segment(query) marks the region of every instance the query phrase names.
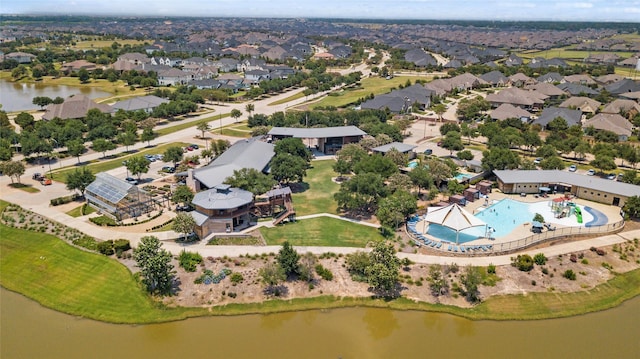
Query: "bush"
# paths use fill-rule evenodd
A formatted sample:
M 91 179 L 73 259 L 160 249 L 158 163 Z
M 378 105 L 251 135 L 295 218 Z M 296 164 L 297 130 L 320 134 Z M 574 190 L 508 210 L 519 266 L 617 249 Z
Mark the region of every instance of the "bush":
M 323 279 L 327 281 L 331 281 L 333 279 L 333 275 L 331 271 L 320 264 L 318 264 L 315 266 L 315 270 L 318 275 Z
M 234 284 L 236 284 L 241 283 L 244 279 L 242 274 L 237 272 L 233 272 L 230 277 L 230 281 Z
M 116 221 L 113 218 L 103 215 L 102 216 L 90 218 L 90 221 L 95 224 L 101 226 L 115 226 L 117 225 Z
M 490 274 L 496 274 L 496 266 L 492 264 L 488 264 L 490 265 L 487 268 L 487 273 Z
M 97 250 L 97 246 L 98 242 L 93 238 L 89 236 L 85 235 L 81 236 L 83 237 L 77 238 L 72 240 L 72 244 L 81 247 L 94 251 Z
M 116 252 L 119 251 L 124 252 L 130 250 L 131 248 L 129 240 L 123 239 L 119 239 L 115 241 L 114 240 L 113 247 Z
M 50 205 L 52 206 L 56 206 L 66 204 L 71 202 L 77 199 L 77 195 L 72 195 L 70 196 L 66 196 L 62 197 L 54 198 L 50 200 Z
M 538 265 L 542 265 L 546 264 L 547 259 L 545 255 L 542 253 L 537 253 L 533 258 L 534 262 Z
M 106 240 L 108 241 L 100 242 L 97 244 L 97 248 L 98 252 L 107 256 L 113 255 L 115 253 L 114 246 L 114 242 L 111 240 Z
M 567 270 L 563 273 L 563 277 L 568 279 L 571 280 L 576 280 L 576 274 L 570 269 L 568 270 Z
M 589 261 L 585 258 L 586 259 L 582 259 L 581 263 L 587 265 L 589 264 Z
M 197 265 L 203 262 L 203 258 L 199 253 L 189 252 L 184 250 L 180 253 L 179 260 L 179 266 L 183 268 L 188 272 L 195 272 L 197 268 Z
M 353 280 L 357 281 L 366 282 L 366 270 L 370 263 L 370 258 L 368 253 L 359 251 L 352 254 L 347 255 L 346 258 L 347 269 L 349 272 Z
M 517 268 L 521 271 L 523 271 L 528 272 L 532 270 L 534 266 L 534 262 L 533 258 L 529 255 L 525 254 L 526 255 L 518 255 L 512 262 L 512 266 L 516 267 Z
M 534 221 L 538 222 L 543 223 L 545 222 L 544 218 L 541 214 L 537 213 L 536 213 L 533 218 L 533 222 Z

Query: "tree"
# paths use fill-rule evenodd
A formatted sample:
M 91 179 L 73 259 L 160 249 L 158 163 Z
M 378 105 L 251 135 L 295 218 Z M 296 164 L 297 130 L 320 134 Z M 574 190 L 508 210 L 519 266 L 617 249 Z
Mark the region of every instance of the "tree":
M 409 158 L 408 154 L 402 153 L 396 149 L 395 148 L 391 148 L 384 156 L 389 158 L 390 159 L 398 166 L 402 167 L 406 166 L 407 163 Z
M 353 170 L 356 174 L 369 173 L 377 173 L 385 179 L 393 174 L 398 172 L 398 166 L 390 157 L 384 156 L 378 154 L 374 154 L 363 159 L 354 166 Z
M 564 118 L 560 117 L 556 117 L 547 124 L 547 129 L 551 132 L 562 133 L 560 132 L 566 131 L 569 127 L 566 120 Z
M 184 185 L 178 185 L 175 189 L 172 195 L 172 201 L 175 203 L 181 203 L 185 205 L 186 205 L 190 204 L 194 197 L 194 194 L 188 186 Z
M 364 158 L 368 156 L 367 151 L 363 147 L 358 144 L 348 144 L 344 146 L 337 152 L 336 157 L 337 161 L 345 161 L 348 165 L 348 171 L 342 173 L 347 173 L 352 171 L 355 164 L 360 162 Z
M 242 116 L 242 112 L 241 111 L 237 109 L 233 109 L 232 111 L 231 109 L 230 116 L 234 119 L 236 123 L 239 117 L 240 118 Z
M 282 154 L 290 154 L 301 158 L 308 162 L 311 160 L 312 155 L 310 151 L 303 145 L 302 139 L 290 137 L 282 139 L 276 142 L 274 149 L 276 156 Z
M 95 180 L 95 176 L 92 172 L 88 167 L 84 166 L 76 169 L 72 172 L 67 175 L 67 181 L 66 188 L 69 190 L 78 190 L 83 198 L 84 196 L 85 190 Z
M 478 118 L 482 116 L 482 112 L 491 109 L 491 104 L 483 98 L 479 96 L 475 96 L 477 97 L 471 99 L 465 98 L 459 101 L 457 110 L 456 115 L 460 117 L 464 120 L 473 120 Z
M 398 190 L 388 197 L 380 199 L 378 208 L 376 212 L 376 216 L 383 226 L 397 228 L 400 223 L 404 222 L 405 218 L 417 210 L 417 202 L 415 197 L 406 191 Z
M 635 195 L 637 196 L 628 197 L 627 199 L 624 206 L 623 205 L 623 210 L 627 216 L 634 218 L 639 218 L 640 216 L 640 196 Z
M 467 266 L 463 275 L 459 278 L 463 288 L 463 293 L 469 302 L 474 303 L 480 301 L 478 287 L 481 282 L 481 275 L 478 267 Z
M 171 162 L 175 165 L 182 160 L 183 156 L 183 150 L 181 147 L 177 146 L 173 146 L 166 149 L 163 155 L 163 160 L 166 162 Z
M 449 123 L 446 123 L 442 124 L 439 130 L 441 134 L 441 135 L 445 136 L 450 132 L 454 132 L 454 131 L 459 133 L 461 132 L 461 128 L 457 124 L 448 122 Z
M 475 157 L 474 156 L 469 150 L 462 150 L 457 153 L 457 157 L 462 160 L 471 160 Z
M 270 262 L 260 269 L 259 274 L 261 278 L 263 283 L 267 286 L 266 293 L 272 293 L 276 296 L 280 296 L 281 292 L 278 286 L 286 279 L 286 275 L 284 271 L 280 265 Z
M 38 106 L 42 109 L 46 106 L 52 103 L 53 101 L 50 97 L 42 96 L 38 96 L 33 98 L 32 103 L 37 106 Z
M 539 165 L 541 169 L 548 170 L 556 169 L 561 170 L 565 168 L 565 164 L 559 156 L 552 156 L 550 157 L 544 158 L 540 163 Z
M 203 149 L 201 152 L 201 156 L 205 159 L 207 160 L 207 164 L 209 164 L 211 161 L 212 156 L 213 158 L 213 151 L 210 149 Z
M 520 158 L 517 153 L 513 152 L 506 148 L 495 148 L 483 152 L 482 167 L 488 170 L 494 170 L 517 169 L 521 163 Z
M 86 148 L 82 139 L 78 138 L 79 139 L 73 139 L 66 142 L 67 152 L 72 156 L 76 156 L 78 161 L 78 165 L 80 162 L 80 156 L 86 149 Z
M 276 155 L 272 160 L 271 165 L 271 174 L 275 180 L 281 183 L 286 183 L 298 181 L 302 181 L 305 175 L 308 164 L 303 158 L 286 153 Z
M 438 116 L 439 121 L 442 121 L 442 114 L 444 114 L 445 113 L 447 109 L 445 105 L 441 103 L 439 103 L 432 106 L 432 109 Z
M 157 136 L 158 135 L 154 132 L 152 127 L 150 126 L 143 128 L 143 130 L 141 136 L 141 140 L 147 142 L 147 146 L 149 147 L 150 145 L 150 141 L 156 138 Z
M 283 270 L 286 276 L 289 277 L 295 276 L 299 274 L 299 263 L 300 255 L 293 248 L 288 241 L 285 241 L 282 246 L 276 258 L 277 262 Z
M 454 151 L 458 151 L 464 149 L 464 146 L 461 139 L 459 132 L 453 131 L 449 131 L 446 135 L 442 141 L 441 146 L 449 150 L 451 156 Z
M 125 166 L 129 172 L 133 175 L 137 176 L 140 181 L 141 174 L 146 173 L 149 171 L 150 162 L 145 157 L 141 156 L 135 156 L 127 161 Z
M 10 177 L 12 183 L 14 183 L 14 176 L 18 184 L 20 181 L 20 176 L 23 175 L 25 171 L 25 167 L 23 163 L 19 161 L 7 161 L 0 163 L 0 171 L 5 175 Z
M 451 168 L 445 163 L 438 159 L 433 158 L 425 161 L 425 165 L 429 172 L 435 183 L 436 187 L 440 188 L 442 182 L 452 177 L 454 174 Z
M 471 127 L 466 123 L 463 123 L 460 127 L 460 131 L 461 135 L 467 137 L 468 141 L 468 144 L 472 143 L 471 142 L 471 138 L 476 138 L 479 134 L 477 128 Z
M 395 254 L 395 249 L 392 243 L 380 241 L 375 246 L 370 254 L 370 264 L 366 269 L 367 281 L 373 288 L 378 293 L 393 297 L 397 296 L 396 286 L 398 282 L 399 275 L 400 261 Z
M 145 285 L 148 292 L 155 294 L 165 295 L 171 292 L 175 272 L 171 263 L 172 257 L 169 252 L 161 248 L 162 245 L 156 236 L 146 236 L 141 239 L 141 243 L 134 251 L 134 258 L 140 270 L 143 284 Z
M 212 140 L 211 145 L 211 150 L 218 156 L 225 152 L 230 146 L 231 145 L 229 141 L 227 140 L 221 139 L 217 139 L 219 140 Z
M 234 170 L 233 176 L 226 178 L 224 182 L 225 183 L 238 188 L 249 191 L 256 195 L 262 194 L 270 190 L 276 183 L 276 182 L 273 178 L 266 174 L 253 168 L 243 168 L 239 170 Z
M 347 162 L 343 159 L 338 159 L 332 166 L 333 170 L 339 174 L 339 178 L 341 179 L 343 178 L 345 174 L 349 174 L 351 171 L 351 167 L 348 162 Z
M 411 180 L 418 188 L 418 195 L 420 195 L 421 189 L 426 189 L 431 187 L 434 183 L 433 177 L 431 175 L 429 170 L 423 165 L 419 165 L 413 169 L 409 172 L 409 176 Z
M 184 241 L 186 241 L 190 233 L 192 233 L 195 227 L 195 219 L 187 212 L 180 212 L 174 218 L 173 222 L 172 229 L 176 232 L 184 234 Z
M 255 109 L 255 105 L 251 103 L 249 103 L 245 105 L 245 110 L 248 114 L 248 116 L 251 116 L 252 113 Z
M 387 180 L 387 187 L 391 193 L 395 193 L 396 191 L 400 191 L 411 192 L 413 185 L 412 181 L 409 175 L 401 173 L 397 173 L 390 176 Z
M 122 133 L 118 136 L 118 142 L 125 146 L 126 148 L 127 153 L 128 151 L 128 147 L 134 144 L 136 144 L 135 143 L 137 139 L 137 135 L 136 134 L 132 132 L 127 131 Z
M 429 267 L 429 276 L 428 280 L 430 284 L 430 289 L 432 294 L 436 297 L 447 294 L 449 290 L 449 285 L 447 279 L 443 274 L 441 266 L 434 264 Z
M 605 171 L 612 170 L 616 169 L 617 167 L 613 158 L 607 155 L 598 153 L 595 155 L 595 159 L 590 162 L 591 165 L 597 168 L 601 171 Z
M 197 128 L 197 130 L 201 131 L 201 138 L 204 139 L 205 137 L 205 132 L 209 131 L 210 129 L 209 123 L 203 121 L 198 124 L 196 128 Z
M 367 172 L 353 176 L 350 180 L 342 183 L 338 192 L 334 194 L 334 198 L 337 202 L 339 207 L 346 211 L 361 211 L 369 213 L 375 209 L 378 199 L 386 196 L 387 190 L 384 185 L 383 179 L 379 174 Z
M 313 253 L 307 252 L 300 257 L 299 264 L 299 278 L 304 281 L 308 282 L 312 282 L 314 279 L 314 272 L 317 262 L 318 262 L 316 257 Z
M 34 117 L 30 114 L 25 112 L 21 112 L 16 116 L 14 120 L 16 124 L 17 124 L 24 130 L 28 130 L 33 129 L 34 122 L 35 124 Z
M 90 74 L 89 73 L 86 69 L 82 68 L 84 69 L 80 69 L 78 73 L 78 77 L 80 81 L 80 82 L 84 84 L 88 82 L 90 78 Z
M 93 150 L 104 153 L 103 154 L 103 158 L 106 157 L 106 151 L 115 149 L 116 145 L 110 141 L 107 140 L 103 138 L 98 138 L 94 140 L 93 139 L 92 146 Z

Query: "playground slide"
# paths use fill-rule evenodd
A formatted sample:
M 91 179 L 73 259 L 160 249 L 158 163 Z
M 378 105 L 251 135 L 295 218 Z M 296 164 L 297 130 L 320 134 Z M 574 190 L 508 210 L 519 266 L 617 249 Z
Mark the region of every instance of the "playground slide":
M 574 209 L 576 216 L 578 224 L 579 223 L 583 223 L 583 220 L 581 211 L 579 207 L 577 206 L 575 206 Z

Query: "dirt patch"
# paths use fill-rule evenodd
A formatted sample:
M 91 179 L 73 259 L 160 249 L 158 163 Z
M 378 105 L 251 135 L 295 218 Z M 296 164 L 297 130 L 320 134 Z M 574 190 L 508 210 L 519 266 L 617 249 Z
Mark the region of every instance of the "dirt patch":
M 480 285 L 480 298 L 485 299 L 493 295 L 520 294 L 531 292 L 570 292 L 590 289 L 609 280 L 614 277 L 614 272 L 622 273 L 639 268 L 640 249 L 638 243 L 628 242 L 620 245 L 604 247 L 606 254 L 601 256 L 591 251 L 575 253 L 576 262 L 571 262 L 569 254 L 550 258 L 544 266 L 536 265 L 531 272 L 523 272 L 510 265 L 496 267 L 497 282 L 494 286 Z M 265 287 L 261 282 L 259 270 L 269 262 L 275 260 L 275 254 L 259 256 L 232 258 L 208 258 L 203 262 L 195 273 L 187 273 L 175 263 L 180 288 L 176 296 L 163 299 L 165 304 L 172 305 L 206 307 L 237 303 L 251 303 L 264 301 L 272 298 L 264 292 Z M 373 295 L 366 283 L 354 281 L 346 269 L 344 256 L 334 256 L 330 258 L 319 259 L 320 264 L 331 271 L 334 277 L 331 281 L 322 280 L 316 275 L 314 282 L 291 281 L 285 282 L 286 292 L 283 298 L 305 298 L 326 295 L 357 297 L 368 297 Z M 444 272 L 450 289 L 448 294 L 436 297 L 432 295 L 429 286 L 429 265 L 419 264 L 412 264 L 401 270 L 401 295 L 417 301 L 469 307 L 469 303 L 455 290 L 456 285 L 461 287 L 461 277 L 465 268 L 450 269 Z M 228 276 L 218 284 L 194 284 L 195 279 L 207 268 L 217 274 L 226 268 L 242 275 L 243 281 L 234 285 Z M 576 280 L 570 280 L 563 277 L 563 273 L 570 268 L 576 275 Z

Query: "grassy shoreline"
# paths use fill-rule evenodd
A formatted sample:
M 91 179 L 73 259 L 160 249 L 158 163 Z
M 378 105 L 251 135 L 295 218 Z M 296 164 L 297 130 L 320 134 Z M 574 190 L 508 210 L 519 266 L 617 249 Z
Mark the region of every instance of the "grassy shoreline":
M 195 317 L 216 315 L 221 316 L 280 313 L 284 312 L 359 307 L 366 307 L 446 313 L 474 320 L 536 320 L 569 317 L 613 308 L 628 300 L 640 295 L 640 269 L 617 275 L 612 279 L 589 290 L 566 293 L 555 292 L 494 296 L 471 308 L 466 308 L 415 301 L 405 298 L 388 301 L 383 299 L 325 296 L 267 301 L 258 303 L 231 304 L 209 308 L 195 307 L 167 307 L 155 301 L 146 294 L 135 277 L 125 266 L 111 258 L 81 250 L 52 235 L 18 229 L 0 225 L 0 285 L 8 290 L 21 294 L 49 308 L 72 315 L 111 323 L 128 324 L 147 324 L 174 321 Z M 0 202 L 0 210 L 6 206 L 6 202 Z

